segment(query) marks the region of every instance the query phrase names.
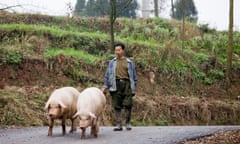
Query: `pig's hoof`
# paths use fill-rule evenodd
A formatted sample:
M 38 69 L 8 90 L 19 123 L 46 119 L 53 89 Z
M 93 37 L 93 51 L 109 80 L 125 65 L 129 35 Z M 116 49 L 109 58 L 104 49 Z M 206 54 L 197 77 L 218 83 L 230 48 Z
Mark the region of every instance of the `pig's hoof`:
M 72 133 L 77 130 L 70 130 L 69 133 Z
M 52 136 L 52 133 L 48 133 L 48 136 Z
M 94 134 L 94 137 L 97 138 L 98 136 L 98 134 Z

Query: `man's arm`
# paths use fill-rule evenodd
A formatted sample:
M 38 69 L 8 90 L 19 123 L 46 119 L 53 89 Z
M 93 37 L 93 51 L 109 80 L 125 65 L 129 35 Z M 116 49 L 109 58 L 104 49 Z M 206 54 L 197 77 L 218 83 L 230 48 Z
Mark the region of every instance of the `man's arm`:
M 134 62 L 132 62 L 133 70 L 133 78 L 135 86 L 136 88 L 137 84 L 137 76 Z
M 106 96 L 106 94 L 108 90 L 109 85 L 108 82 L 109 76 L 110 66 L 110 62 L 109 62 L 105 75 L 103 89 L 102 87 L 102 91 Z

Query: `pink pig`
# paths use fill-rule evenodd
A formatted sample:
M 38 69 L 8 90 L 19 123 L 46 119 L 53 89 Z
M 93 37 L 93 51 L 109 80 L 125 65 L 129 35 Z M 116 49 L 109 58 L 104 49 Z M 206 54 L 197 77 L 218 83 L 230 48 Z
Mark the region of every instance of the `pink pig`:
M 75 119 L 71 117 L 77 112 L 77 108 L 76 106 L 79 94 L 80 94 L 78 90 L 72 87 L 64 87 L 59 89 L 54 90 L 52 94 L 50 96 L 45 106 L 46 111 L 47 110 L 49 118 L 49 125 L 48 136 L 52 136 L 52 131 L 55 119 L 61 119 L 62 121 L 62 134 L 65 135 L 66 133 L 66 128 L 65 123 L 66 119 L 71 119 L 71 121 L 72 123 L 70 132 L 76 131 Z
M 105 96 L 101 90 L 95 87 L 89 87 L 91 88 L 87 88 L 81 92 L 78 98 L 77 107 L 77 112 L 74 116 L 74 118 L 77 118 L 77 116 L 80 120 L 79 125 L 82 130 L 81 138 L 84 139 L 86 136 L 85 132 L 87 127 L 90 126 L 91 126 L 91 135 L 94 135 L 96 138 L 98 135 L 99 127 L 100 117 L 104 109 L 106 104 L 106 100 Z

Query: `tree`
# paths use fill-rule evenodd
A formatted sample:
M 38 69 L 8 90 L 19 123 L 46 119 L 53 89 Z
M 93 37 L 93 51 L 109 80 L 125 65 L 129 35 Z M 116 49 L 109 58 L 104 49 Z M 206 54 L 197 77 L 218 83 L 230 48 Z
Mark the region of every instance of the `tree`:
M 143 17 L 149 17 L 151 13 L 152 14 L 156 17 L 159 17 L 159 15 L 161 12 L 161 11 L 165 9 L 165 4 L 166 0 L 153 0 L 153 4 L 152 5 L 152 1 L 146 0 L 142 3 L 143 7 L 143 10 L 147 12 L 148 14 L 145 16 Z
M 82 3 L 86 3 L 82 1 L 84 0 L 78 0 L 75 9 L 76 12 L 81 11 L 79 12 L 85 11 L 85 16 L 95 17 L 98 16 L 109 16 L 111 12 L 111 9 L 110 0 L 87 0 L 86 4 L 83 6 L 85 7 L 79 7 L 84 5 Z M 119 17 L 123 17 L 136 18 L 136 10 L 138 6 L 138 5 L 136 0 L 132 0 L 132 1 L 127 8 L 123 11 Z M 125 5 L 126 1 L 127 0 L 116 0 L 116 11 L 121 11 L 122 6 Z M 79 15 L 79 13 L 77 13 L 75 14 Z M 81 13 L 80 14 L 81 16 Z
M 230 4 L 229 11 L 229 25 L 228 40 L 227 58 L 227 66 L 226 75 L 227 89 L 231 86 L 231 82 L 232 70 L 231 71 L 232 67 L 232 63 L 233 47 L 233 27 L 234 17 L 233 19 L 234 15 L 233 17 L 234 13 L 233 14 L 234 7 L 233 0 L 229 0 Z
M 136 0 L 132 0 L 132 1 L 122 13 L 123 14 L 118 15 L 121 17 L 123 17 L 136 18 L 136 9 L 138 8 L 138 4 Z M 117 11 L 121 11 L 121 5 L 125 5 L 123 4 L 126 3 L 126 0 L 125 1 L 125 2 L 122 0 L 118 0 L 117 3 L 118 7 L 117 5 Z
M 117 18 L 118 17 L 125 11 L 132 2 L 134 0 L 120 0 L 118 1 L 122 1 L 122 4 L 120 5 L 119 6 L 117 2 L 118 0 L 110 0 L 110 10 L 111 8 L 110 17 L 110 36 L 111 38 L 110 41 L 112 51 L 114 48 L 114 24 Z M 118 9 L 117 7 L 118 6 Z
M 171 12 L 171 17 L 178 20 L 182 20 L 184 16 L 185 17 L 190 21 L 193 22 L 197 22 L 198 18 L 198 13 L 193 0 L 176 0 L 174 3 L 173 8 L 174 6 L 172 13 Z
M 88 16 L 92 17 L 101 16 L 101 15 L 98 11 L 96 4 L 96 1 L 94 0 L 88 0 L 86 7 L 86 11 L 87 15 Z
M 96 0 L 95 4 L 96 10 L 97 8 L 96 13 L 97 11 L 100 15 L 101 16 L 106 16 L 110 14 L 110 7 L 109 0 Z
M 154 0 L 154 15 L 155 17 L 159 17 L 158 4 L 158 0 Z
M 66 2 L 67 9 L 67 13 L 66 13 L 68 17 L 72 17 L 72 16 L 74 12 L 74 10 L 72 9 L 74 9 L 71 3 L 69 1 L 67 4 Z
M 86 14 L 85 10 L 86 11 L 85 9 L 86 5 L 86 0 L 77 0 L 77 2 L 75 6 L 74 15 L 83 16 L 87 15 Z
M 110 38 L 111 50 L 115 49 L 114 48 L 114 24 L 117 18 L 122 16 L 134 18 L 136 17 L 136 13 L 135 11 L 137 8 L 138 7 L 137 2 L 136 0 L 88 0 L 86 5 L 85 7 L 87 16 L 109 16 L 110 26 Z M 77 8 L 76 11 L 78 11 Z
M 172 17 L 175 17 L 174 9 L 174 5 L 173 0 L 171 0 L 171 13 Z

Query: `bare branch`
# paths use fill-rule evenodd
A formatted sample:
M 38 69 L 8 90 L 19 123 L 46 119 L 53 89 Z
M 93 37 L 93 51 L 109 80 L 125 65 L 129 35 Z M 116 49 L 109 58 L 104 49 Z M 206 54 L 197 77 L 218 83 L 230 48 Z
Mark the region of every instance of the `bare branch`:
M 100 9 L 100 11 L 103 15 L 107 15 L 109 13 L 101 7 L 101 5 L 102 1 L 100 0 L 99 1 L 99 3 L 98 4 L 94 4 L 99 11 Z M 98 2 L 98 1 L 97 0 L 97 2 Z
M 120 11 L 116 14 L 116 18 L 115 19 L 121 15 L 128 7 L 131 3 L 133 1 L 131 0 L 127 0 L 126 4 L 124 5 Z
M 9 6 L 2 8 L 0 8 L 0 10 L 5 10 L 10 9 L 16 7 L 23 7 L 20 5 L 12 5 L 14 6 Z

